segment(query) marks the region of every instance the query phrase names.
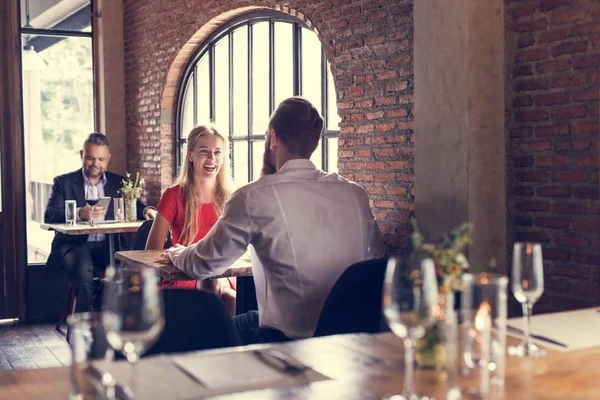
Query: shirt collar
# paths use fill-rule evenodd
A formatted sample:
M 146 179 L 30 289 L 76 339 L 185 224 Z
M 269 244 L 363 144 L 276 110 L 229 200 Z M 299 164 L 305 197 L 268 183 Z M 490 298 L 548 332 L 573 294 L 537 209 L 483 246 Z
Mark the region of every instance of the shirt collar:
M 279 170 L 278 172 L 285 171 L 283 170 L 302 169 L 311 169 L 316 170 L 316 166 L 308 159 L 292 159 L 287 161 L 286 161 Z
M 81 169 L 84 182 L 84 185 L 92 185 L 91 181 L 89 179 L 85 173 L 83 168 Z M 102 179 L 97 183 L 101 184 L 103 186 L 105 185 L 107 181 L 105 173 L 103 173 Z

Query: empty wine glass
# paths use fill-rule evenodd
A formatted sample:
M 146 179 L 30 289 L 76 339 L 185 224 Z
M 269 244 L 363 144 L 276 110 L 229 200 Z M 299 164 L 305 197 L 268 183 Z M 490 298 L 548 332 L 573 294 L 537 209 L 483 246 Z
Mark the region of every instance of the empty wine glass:
M 518 242 L 514 244 L 513 253 L 512 278 L 512 288 L 515 298 L 522 304 L 523 314 L 523 325 L 524 339 L 518 346 L 509 348 L 509 354 L 521 357 L 526 356 L 540 356 L 545 354 L 545 351 L 532 343 L 530 333 L 530 322 L 533 305 L 541 296 L 544 290 L 543 261 L 541 245 L 537 243 L 526 243 Z
M 144 352 L 157 341 L 164 327 L 163 303 L 156 273 L 153 268 L 143 268 L 125 267 L 119 268 L 109 267 L 106 271 L 106 280 L 103 297 L 103 308 L 102 319 L 108 344 L 114 349 L 123 353 L 131 365 L 130 394 L 134 394 L 134 378 L 135 366 Z
M 427 397 L 419 397 L 415 392 L 413 363 L 416 340 L 424 335 L 425 329 L 435 321 L 438 311 L 438 289 L 433 260 L 428 258 L 419 262 L 403 261 L 393 257 L 388 260 L 384 284 L 383 297 L 383 311 L 388 324 L 394 334 L 404 339 L 405 357 L 405 375 L 403 394 L 387 397 L 391 400 L 416 400 L 427 399 Z
M 92 212 L 90 218 L 90 225 L 92 226 L 94 225 L 93 216 L 94 206 L 98 203 L 99 199 L 99 195 L 97 186 L 93 185 L 86 185 L 85 193 L 85 197 L 86 203 L 90 205 L 92 210 Z

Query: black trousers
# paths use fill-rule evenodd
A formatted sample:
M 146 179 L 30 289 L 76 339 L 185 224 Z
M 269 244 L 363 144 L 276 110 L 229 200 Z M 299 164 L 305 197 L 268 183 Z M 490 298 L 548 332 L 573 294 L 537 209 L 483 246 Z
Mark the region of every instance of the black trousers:
M 243 344 L 245 345 L 257 343 L 268 343 L 289 341 L 293 339 L 286 337 L 280 330 L 269 328 L 259 327 L 259 315 L 257 311 L 249 311 L 247 312 L 233 317 L 233 323 Z
M 106 241 L 99 241 L 95 242 L 87 242 L 81 245 L 74 247 L 65 253 L 62 261 L 62 265 L 68 275 L 71 284 L 79 286 L 79 293 L 76 310 L 78 312 L 86 311 L 90 305 L 95 305 L 94 301 L 99 288 L 95 286 L 94 279 L 95 273 L 97 274 L 105 270 L 108 263 L 108 258 Z

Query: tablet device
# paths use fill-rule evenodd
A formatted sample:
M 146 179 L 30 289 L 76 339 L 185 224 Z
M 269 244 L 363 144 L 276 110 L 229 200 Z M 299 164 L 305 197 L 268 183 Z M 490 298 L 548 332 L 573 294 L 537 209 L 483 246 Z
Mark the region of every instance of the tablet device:
M 100 206 L 106 209 L 108 209 L 109 206 L 111 201 L 111 197 L 100 197 L 98 202 L 96 205 L 96 206 Z

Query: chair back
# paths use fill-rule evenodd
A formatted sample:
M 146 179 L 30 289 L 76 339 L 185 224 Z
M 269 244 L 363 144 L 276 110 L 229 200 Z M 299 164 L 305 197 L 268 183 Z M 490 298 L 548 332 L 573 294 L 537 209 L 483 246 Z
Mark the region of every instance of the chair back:
M 374 333 L 382 331 L 382 296 L 383 284 L 387 262 L 387 258 L 368 260 L 354 264 L 347 268 L 334 285 L 324 304 L 315 332 L 314 337 L 348 333 Z
M 173 353 L 238 346 L 242 344 L 231 318 L 220 300 L 213 294 L 200 290 L 174 289 L 163 289 L 163 293 L 165 317 L 165 327 L 161 336 L 156 344 L 147 351 L 145 355 L 163 353 Z
M 130 250 L 145 250 L 147 240 L 154 220 L 150 218 L 149 220 L 145 220 L 135 233 L 134 238 L 130 247 Z M 170 231 L 169 232 L 166 239 L 164 248 L 168 248 L 172 247 L 172 243 Z

